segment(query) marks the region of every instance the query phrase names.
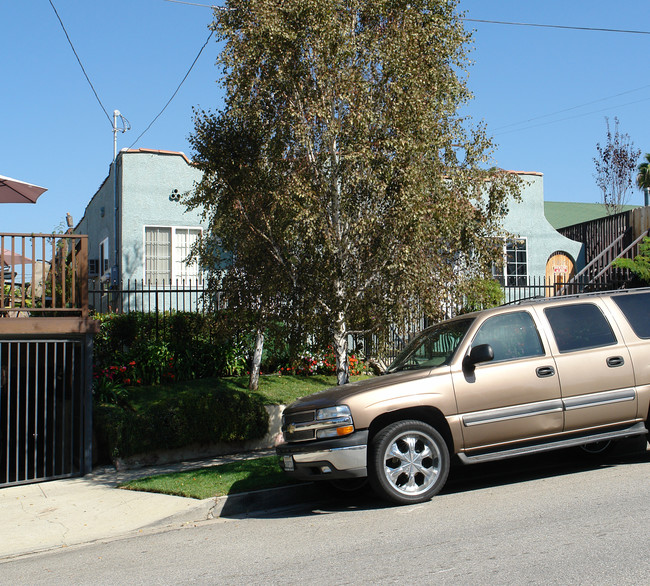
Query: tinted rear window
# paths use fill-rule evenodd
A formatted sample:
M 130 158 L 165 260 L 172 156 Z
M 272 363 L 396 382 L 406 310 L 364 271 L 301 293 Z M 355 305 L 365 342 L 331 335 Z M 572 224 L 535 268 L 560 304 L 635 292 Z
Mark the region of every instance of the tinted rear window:
M 617 341 L 609 323 L 597 306 L 590 303 L 581 303 L 549 308 L 544 310 L 553 332 L 559 350 L 561 353 L 616 344 Z
M 612 296 L 612 298 L 625 316 L 631 327 L 635 333 L 639 338 L 650 338 L 650 292 L 648 293 L 634 293 Z

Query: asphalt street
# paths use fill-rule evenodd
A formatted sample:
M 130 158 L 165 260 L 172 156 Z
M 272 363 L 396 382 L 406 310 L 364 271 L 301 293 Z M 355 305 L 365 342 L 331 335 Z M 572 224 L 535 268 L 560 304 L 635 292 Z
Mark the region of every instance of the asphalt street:
M 205 521 L 191 526 L 73 547 L 0 563 L 0 583 L 154 584 L 183 583 L 210 584 L 330 584 L 411 583 L 470 584 L 646 584 L 650 569 L 648 550 L 650 538 L 650 451 L 610 459 L 605 464 L 590 464 L 566 455 L 524 458 L 495 465 L 456 469 L 446 490 L 426 504 L 401 507 L 388 507 L 369 494 L 334 499 L 326 498 L 279 511 Z

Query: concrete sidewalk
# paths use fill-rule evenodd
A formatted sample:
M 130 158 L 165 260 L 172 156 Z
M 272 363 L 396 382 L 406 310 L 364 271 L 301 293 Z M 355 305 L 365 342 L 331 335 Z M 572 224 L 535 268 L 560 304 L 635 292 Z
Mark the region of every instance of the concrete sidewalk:
M 234 516 L 290 504 L 304 499 L 310 490 L 310 484 L 203 500 L 118 489 L 119 484 L 134 478 L 204 467 L 237 460 L 261 457 L 275 452 L 268 450 L 259 452 L 124 471 L 117 471 L 113 468 L 97 469 L 83 478 L 59 480 L 0 489 L 0 561 L 22 555 L 127 535 L 166 526 L 171 527 L 213 519 L 225 514 Z

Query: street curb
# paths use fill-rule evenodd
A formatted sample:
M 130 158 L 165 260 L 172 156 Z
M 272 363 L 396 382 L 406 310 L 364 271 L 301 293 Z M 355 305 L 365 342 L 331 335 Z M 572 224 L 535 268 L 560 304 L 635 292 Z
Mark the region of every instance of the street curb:
M 295 505 L 304 504 L 323 497 L 324 493 L 321 483 L 303 483 L 275 488 L 223 496 L 212 500 L 216 501 L 211 513 L 213 518 L 227 518 L 284 508 Z
M 176 513 L 161 519 L 145 527 L 150 529 L 173 525 L 182 525 L 220 519 L 235 518 L 272 511 L 299 505 L 303 505 L 328 497 L 321 483 L 303 483 L 274 488 L 209 498 L 198 501 L 186 511 Z

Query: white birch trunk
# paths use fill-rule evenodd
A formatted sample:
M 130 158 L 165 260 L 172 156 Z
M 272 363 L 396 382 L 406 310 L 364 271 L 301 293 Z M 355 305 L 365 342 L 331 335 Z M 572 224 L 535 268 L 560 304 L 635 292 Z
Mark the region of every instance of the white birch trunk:
M 336 363 L 337 385 L 343 385 L 349 382 L 348 352 L 347 333 L 347 329 L 345 321 L 345 316 L 343 312 L 339 312 L 337 318 L 333 334 L 334 344 L 334 349 L 336 356 Z
M 257 391 L 258 389 L 261 364 L 264 342 L 264 332 L 262 328 L 257 328 L 255 345 L 253 354 L 249 382 L 249 391 Z

